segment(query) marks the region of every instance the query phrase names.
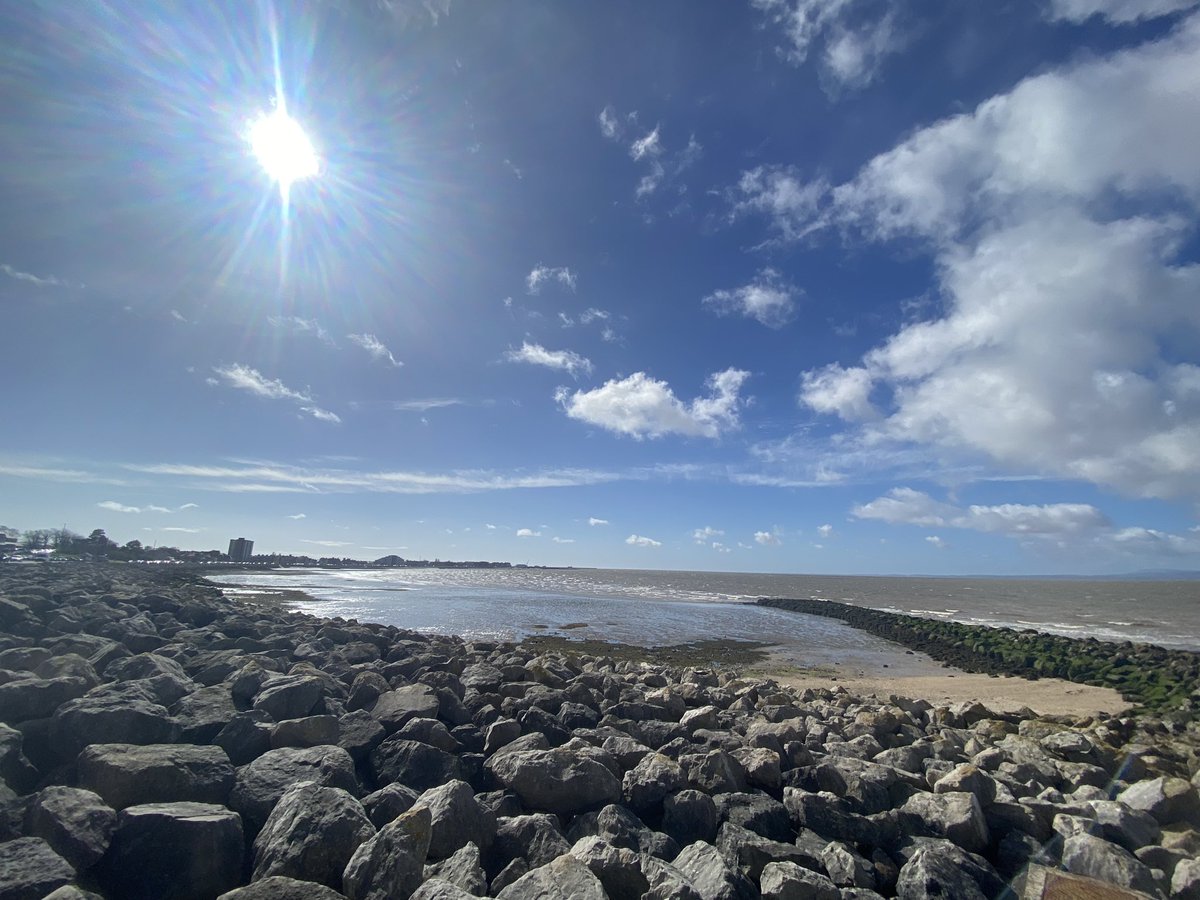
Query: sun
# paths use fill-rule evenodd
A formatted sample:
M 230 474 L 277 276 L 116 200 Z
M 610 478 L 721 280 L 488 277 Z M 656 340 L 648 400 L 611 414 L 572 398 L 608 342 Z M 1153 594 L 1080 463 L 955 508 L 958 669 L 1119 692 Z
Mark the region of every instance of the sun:
M 317 176 L 320 168 L 320 160 L 310 140 L 298 122 L 289 116 L 285 109 L 277 108 L 271 112 L 263 115 L 250 124 L 247 135 L 253 154 L 268 176 L 278 183 L 281 191 L 286 195 L 292 183 Z

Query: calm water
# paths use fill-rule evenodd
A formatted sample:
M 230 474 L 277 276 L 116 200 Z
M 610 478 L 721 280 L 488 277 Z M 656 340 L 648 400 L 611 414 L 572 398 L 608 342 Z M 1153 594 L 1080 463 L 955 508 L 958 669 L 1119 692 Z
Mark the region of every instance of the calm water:
M 296 588 L 318 599 L 300 605 L 302 611 L 466 636 L 514 639 L 535 633 L 558 633 L 653 645 L 719 638 L 807 644 L 835 657 L 856 652 L 879 652 L 885 644 L 834 621 L 744 605 L 760 596 L 820 598 L 897 612 L 979 624 L 1034 628 L 1067 636 L 1150 642 L 1169 647 L 1200 650 L 1200 582 L 1053 581 L 790 575 L 586 569 L 554 570 L 341 570 L 292 569 L 266 573 L 230 573 L 213 579 L 228 584 Z M 581 623 L 585 627 L 563 630 L 563 626 Z

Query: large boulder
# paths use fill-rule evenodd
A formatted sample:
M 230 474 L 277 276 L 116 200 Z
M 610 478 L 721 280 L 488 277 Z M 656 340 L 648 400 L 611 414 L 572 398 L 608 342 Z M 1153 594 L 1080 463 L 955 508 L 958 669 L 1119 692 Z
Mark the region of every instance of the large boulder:
M 474 843 L 468 843 L 445 860 L 425 865 L 425 878 L 437 878 L 451 883 L 469 894 L 480 896 L 486 895 L 488 886 L 479 848 Z
M 389 733 L 397 731 L 412 718 L 437 718 L 440 703 L 436 690 L 426 685 L 420 683 L 406 686 L 380 694 L 370 708 L 371 715 L 379 721 Z
M 320 883 L 339 891 L 342 886 L 342 874 L 351 858 L 361 845 L 376 834 L 359 801 L 346 791 L 309 782 L 301 782 L 284 791 L 254 842 L 254 879 L 279 875 Z
M 610 900 L 638 900 L 649 890 L 649 882 L 641 867 L 638 855 L 630 849 L 616 847 L 598 836 L 587 836 L 579 840 L 571 847 L 570 854 L 584 864 L 600 881 Z
M 496 896 L 502 900 L 609 900 L 600 881 L 584 864 L 568 853 L 545 865 L 532 870 L 499 892 Z
M 304 717 L 309 715 L 324 694 L 324 683 L 316 677 L 304 675 L 282 675 L 268 678 L 263 684 L 253 701 L 253 708 L 267 712 L 277 721 Z
M 773 862 L 764 867 L 760 878 L 761 896 L 767 900 L 839 900 L 843 895 L 830 879 L 819 873 L 789 862 Z
M 234 784 L 235 771 L 225 751 L 221 747 L 180 744 L 99 744 L 90 746 L 81 753 L 77 761 L 78 782 L 81 787 L 93 791 L 117 810 L 140 804 L 186 801 L 224 805 Z
M 498 820 L 496 834 L 489 858 L 489 871 L 496 872 L 518 859 L 526 860 L 529 868 L 537 868 L 570 851 L 570 846 L 559 827 L 558 818 L 544 813 L 535 814 L 501 818 Z
M 402 814 L 359 847 L 344 869 L 343 882 L 346 895 L 352 900 L 404 900 L 422 883 L 424 864 L 430 843 L 432 818 L 428 807 L 419 807 Z
M 370 753 L 369 764 L 373 776 L 379 785 L 397 782 L 420 791 L 463 777 L 462 766 L 457 756 L 421 742 L 394 737 L 383 742 Z
M 625 772 L 622 782 L 622 793 L 629 807 L 640 814 L 649 813 L 660 810 L 665 799 L 685 787 L 685 775 L 675 760 L 656 752 L 645 755 L 632 770 Z
M 972 792 L 934 793 L 918 793 L 911 796 L 900 809 L 901 822 L 914 833 L 946 838 L 969 852 L 982 852 L 990 842 L 987 823 L 977 796 Z
M 74 871 L 69 863 L 53 850 L 47 842 L 39 837 L 24 837 L 0 844 L 0 896 L 6 900 L 40 900 L 54 890 L 69 883 L 74 878 Z
M 896 888 L 896 896 L 902 900 L 981 900 L 988 900 L 974 879 L 947 856 L 939 853 L 932 847 L 921 847 L 913 854 L 900 870 Z
M 82 677 L 63 676 L 46 679 L 31 676 L 0 685 L 0 721 L 14 724 L 31 719 L 48 718 L 61 704 L 84 695 L 91 686 Z
M 53 732 L 55 741 L 63 753 L 73 755 L 90 744 L 123 743 L 143 745 L 173 743 L 178 739 L 179 727 L 164 705 L 153 700 L 148 692 L 125 693 L 109 692 L 102 687 L 95 690 L 102 693 L 91 693 L 65 703 L 56 710 L 53 717 Z
M 740 872 L 736 866 L 731 867 L 717 849 L 710 844 L 698 841 L 684 848 L 672 863 L 688 880 L 704 900 L 750 900 L 756 893 L 753 883 Z
M 1184 820 L 1200 825 L 1200 795 L 1195 787 L 1185 779 L 1172 777 L 1160 777 L 1133 784 L 1119 795 L 1117 799 L 1132 809 L 1148 813 L 1163 826 Z
M 1138 860 L 1126 849 L 1103 839 L 1086 833 L 1079 833 L 1066 838 L 1062 851 L 1062 866 L 1066 871 L 1089 877 L 1153 895 L 1157 893 L 1156 881 L 1150 869 Z
M 45 839 L 54 850 L 78 870 L 87 869 L 100 860 L 110 845 L 117 821 L 117 813 L 96 794 L 87 790 L 62 786 L 50 786 L 31 797 L 26 808 L 24 823 L 26 834 Z
M 182 741 L 199 744 L 208 744 L 238 714 L 228 685 L 218 684 L 197 690 L 178 700 L 169 710 L 179 724 Z
M 113 841 L 106 855 L 94 871 L 107 894 L 131 900 L 160 900 L 166 896 L 180 900 L 209 900 L 237 886 L 242 879 L 244 842 L 241 820 L 237 813 L 220 806 L 190 802 L 139 805 L 127 808 L 120 813 Z
M 355 795 L 360 792 L 353 762 L 345 750 L 338 747 L 323 746 L 312 748 L 283 748 L 267 752 L 252 762 L 237 769 L 235 785 L 229 796 L 229 805 L 243 815 L 248 834 L 257 833 L 286 789 L 296 783 L 307 780 L 322 786 L 339 788 Z
M 504 753 L 491 757 L 485 765 L 499 781 L 517 794 L 528 808 L 562 814 L 573 814 L 618 800 L 621 796 L 621 783 L 601 762 L 564 750 L 530 750 Z
M 429 789 L 419 796 L 412 808 L 427 807 L 432 815 L 431 832 L 428 853 L 434 860 L 447 858 L 470 841 L 485 851 L 491 844 L 496 832 L 496 819 L 491 810 L 478 802 L 469 784 L 460 780 L 454 780 L 438 787 Z
M 325 886 L 284 876 L 271 876 L 222 894 L 217 900 L 345 900 L 344 895 Z

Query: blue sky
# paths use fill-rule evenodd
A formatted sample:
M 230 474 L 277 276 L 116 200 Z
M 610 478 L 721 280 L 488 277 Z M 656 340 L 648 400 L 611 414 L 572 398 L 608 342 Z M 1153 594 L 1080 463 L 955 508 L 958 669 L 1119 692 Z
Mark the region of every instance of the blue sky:
M 208 549 L 243 534 L 262 552 L 493 559 L 568 565 L 801 572 L 1013 574 L 1200 567 L 1200 239 L 1200 15 L 1193 0 L 1049 0 L 1011 4 L 859 0 L 569 4 L 388 0 L 180 4 L 28 3 L 1 24 L 0 99 L 0 353 L 8 377 L 0 442 L 0 521 L 22 527 L 106 528 L 112 538 Z M 321 171 L 282 192 L 252 154 L 247 131 L 280 100 L 313 141 Z

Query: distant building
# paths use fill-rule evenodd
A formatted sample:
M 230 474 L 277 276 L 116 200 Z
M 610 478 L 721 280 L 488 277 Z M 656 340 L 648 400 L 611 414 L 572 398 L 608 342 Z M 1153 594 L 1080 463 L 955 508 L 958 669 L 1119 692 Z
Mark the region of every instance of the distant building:
M 230 541 L 229 546 L 228 555 L 233 562 L 246 562 L 250 561 L 252 554 L 254 541 L 243 538 L 238 538 Z

